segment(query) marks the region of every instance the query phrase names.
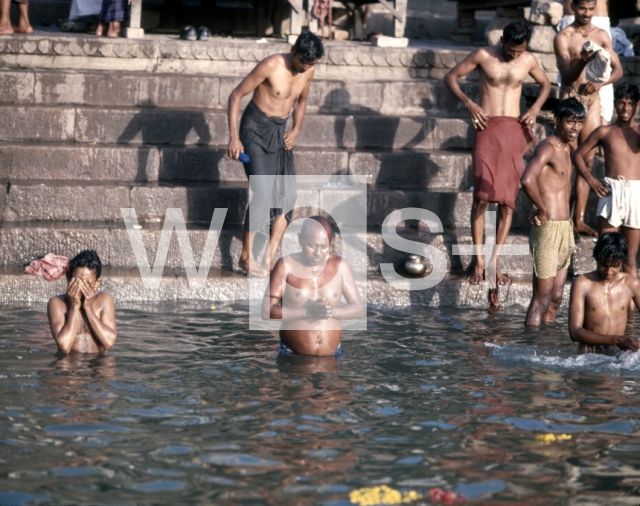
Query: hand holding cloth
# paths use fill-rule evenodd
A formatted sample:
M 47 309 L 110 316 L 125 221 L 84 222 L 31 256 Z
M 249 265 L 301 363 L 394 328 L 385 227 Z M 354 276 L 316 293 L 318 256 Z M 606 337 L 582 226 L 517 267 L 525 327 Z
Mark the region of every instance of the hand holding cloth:
M 603 83 L 608 82 L 611 76 L 612 69 L 611 66 L 611 57 L 608 51 L 607 51 L 598 45 L 588 40 L 582 47 L 582 50 L 586 52 L 596 52 L 595 57 L 586 64 L 586 77 L 588 81 L 595 83 Z

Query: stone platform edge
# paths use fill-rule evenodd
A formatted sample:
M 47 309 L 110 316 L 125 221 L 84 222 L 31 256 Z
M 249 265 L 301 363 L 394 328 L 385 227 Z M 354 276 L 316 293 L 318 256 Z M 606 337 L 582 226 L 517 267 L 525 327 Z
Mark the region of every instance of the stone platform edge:
M 208 62 L 246 62 L 251 66 L 277 51 L 288 51 L 289 45 L 275 40 L 261 45 L 253 39 L 229 39 L 215 38 L 208 42 L 196 41 L 184 41 L 162 37 L 153 37 L 142 39 L 105 39 L 89 36 L 74 36 L 43 33 L 37 33 L 32 35 L 0 36 L 0 65 L 26 68 L 42 66 L 42 61 L 36 57 L 48 56 L 55 57 L 56 68 L 73 67 L 70 58 L 81 58 L 91 67 L 90 61 L 84 59 L 139 60 L 131 69 L 154 72 L 176 72 L 184 70 L 182 66 L 163 65 L 163 62 L 185 60 Z M 474 46 L 460 46 L 435 43 L 420 44 L 406 48 L 385 48 L 375 47 L 365 42 L 336 42 L 326 44 L 326 52 L 320 63 L 319 68 L 334 66 L 429 69 L 450 69 L 467 56 Z M 621 58 L 625 76 L 640 76 L 640 57 Z M 545 72 L 557 72 L 556 62 L 553 54 L 535 53 Z M 117 70 L 118 64 L 114 63 L 100 68 Z M 128 70 L 130 66 L 122 61 L 122 70 Z M 212 68 L 207 65 L 202 67 L 201 71 Z M 191 70 L 198 71 L 198 66 L 191 66 Z M 442 78 L 443 74 L 430 76 Z M 414 77 L 424 77 L 418 74 Z
M 116 303 L 151 302 L 206 301 L 218 303 L 234 303 L 249 300 L 249 281 L 246 276 L 228 271 L 211 271 L 203 287 L 190 287 L 184 271 L 166 269 L 158 289 L 149 289 L 145 287 L 137 269 L 112 269 L 103 270 L 101 290 L 113 295 Z M 488 283 L 472 286 L 464 278 L 449 274 L 444 280 L 433 288 L 419 291 L 411 291 L 395 288 L 379 275 L 369 275 L 367 279 L 367 303 L 369 307 L 380 308 L 432 307 L 453 307 L 483 309 L 488 308 Z M 0 272 L 0 305 L 31 304 L 45 304 L 51 297 L 66 292 L 66 280 L 63 278 L 54 282 L 49 282 L 40 277 L 23 274 L 19 268 L 2 268 Z M 518 310 L 527 309 L 532 293 L 531 282 L 527 280 L 514 280 L 510 286 L 501 288 L 500 295 L 501 307 Z M 570 286 L 567 282 L 563 307 L 567 304 Z

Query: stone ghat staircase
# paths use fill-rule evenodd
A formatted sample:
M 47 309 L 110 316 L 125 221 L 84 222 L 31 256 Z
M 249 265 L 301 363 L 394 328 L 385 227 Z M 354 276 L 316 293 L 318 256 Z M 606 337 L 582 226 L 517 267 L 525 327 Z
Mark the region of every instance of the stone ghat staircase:
M 84 248 L 94 248 L 111 270 L 107 272 L 108 286 L 122 299 L 195 298 L 226 300 L 247 299 L 246 279 L 228 272 L 237 262 L 241 246 L 241 226 L 248 199 L 248 185 L 241 164 L 224 157 L 227 139 L 226 104 L 228 95 L 255 63 L 268 55 L 289 50 L 283 43 L 258 44 L 254 41 L 220 40 L 194 43 L 155 38 L 138 41 L 113 41 L 91 37 L 54 37 L 38 35 L 0 39 L 0 176 L 7 190 L 0 193 L 3 223 L 0 232 L 0 265 L 4 267 L 5 300 L 44 300 L 64 284 L 41 286 L 34 280 L 15 275 L 18 267 L 50 251 L 70 257 Z M 468 266 L 469 257 L 451 255 L 452 244 L 471 244 L 468 226 L 472 185 L 470 148 L 473 135 L 465 112 L 442 85 L 441 78 L 469 49 L 431 46 L 403 49 L 384 49 L 350 43 L 328 44 L 327 55 L 317 69 L 304 126 L 295 151 L 297 173 L 304 175 L 320 174 L 365 175 L 369 183 L 367 203 L 370 301 L 383 305 L 430 304 L 486 305 L 486 288 L 470 287 L 455 276 Z M 215 208 L 229 208 L 206 290 L 190 290 L 181 274 L 182 259 L 174 236 L 168 257 L 164 292 L 143 290 L 120 210 L 132 206 L 137 212 L 149 258 L 153 262 L 166 208 L 182 207 L 197 261 Z M 452 275 L 438 288 L 420 295 L 400 293 L 375 276 L 381 261 L 401 265 L 406 255 L 384 244 L 379 228 L 388 213 L 404 207 L 420 207 L 437 213 L 446 229 L 444 234 L 432 234 L 409 222 L 401 231 L 402 236 L 434 245 L 446 253 Z M 530 202 L 520 194 L 511 242 L 526 244 Z M 515 275 L 531 275 L 530 257 L 505 257 L 504 270 Z M 577 272 L 591 267 L 588 258 L 593 242 L 581 243 L 573 265 Z M 504 303 L 522 305 L 529 295 L 525 287 L 513 287 Z M 313 195 L 300 191 L 297 206 L 313 205 Z M 542 64 L 551 77 L 555 74 L 555 63 L 542 54 Z M 464 88 L 472 97 L 477 93 L 473 76 Z M 536 88 L 527 84 L 526 93 L 535 96 Z M 541 124 L 537 136 L 545 135 Z

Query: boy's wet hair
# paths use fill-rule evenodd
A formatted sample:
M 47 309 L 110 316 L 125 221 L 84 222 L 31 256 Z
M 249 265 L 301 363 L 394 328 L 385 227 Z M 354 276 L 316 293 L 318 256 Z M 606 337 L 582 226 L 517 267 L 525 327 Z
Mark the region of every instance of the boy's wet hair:
M 72 279 L 74 269 L 78 267 L 84 267 L 96 272 L 96 279 L 100 278 L 102 267 L 101 261 L 97 253 L 93 250 L 84 250 L 73 258 L 69 263 L 69 268 L 66 273 L 67 281 Z
M 635 102 L 640 102 L 640 90 L 636 84 L 627 82 L 617 87 L 614 92 L 614 99 L 617 100 L 625 98 L 630 99 Z
M 511 23 L 506 26 L 503 31 L 503 44 L 510 43 L 514 46 L 518 46 L 525 42 L 529 42 L 531 35 L 531 31 L 529 27 L 522 22 L 518 21 L 518 22 Z
M 320 59 L 324 54 L 324 48 L 321 40 L 314 34 L 310 32 L 305 32 L 298 36 L 294 46 L 295 53 L 303 64 L 308 64 Z
M 598 0 L 572 0 L 572 3 L 576 5 L 577 6 L 581 3 L 583 2 L 588 3 L 595 2 Z
M 615 232 L 610 232 L 600 236 L 597 241 L 593 251 L 593 258 L 600 264 L 605 265 L 611 262 L 620 263 L 626 260 L 628 255 L 628 246 L 627 241 L 622 234 Z
M 586 110 L 583 104 L 578 100 L 574 97 L 570 97 L 560 101 L 554 111 L 554 116 L 561 120 L 567 117 L 574 117 L 577 119 L 584 119 L 586 116 Z

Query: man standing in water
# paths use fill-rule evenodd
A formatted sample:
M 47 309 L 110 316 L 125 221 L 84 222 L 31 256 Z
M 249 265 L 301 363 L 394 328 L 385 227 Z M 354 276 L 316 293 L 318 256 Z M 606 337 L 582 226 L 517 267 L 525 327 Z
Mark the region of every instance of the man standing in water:
M 571 152 L 570 143 L 576 140 L 587 112 L 575 97 L 561 101 L 554 112 L 555 131 L 551 136 L 538 144 L 535 154 L 525 171 L 521 180 L 524 191 L 538 209 L 537 214 L 533 217 L 529 240 L 530 249 L 533 257 L 533 294 L 524 325 L 533 326 L 555 322 L 557 311 L 561 305 L 565 283 L 572 254 L 575 248 L 569 203 L 571 194 L 571 180 L 573 169 L 571 162 Z
M 247 212 L 244 225 L 243 248 L 238 266 L 248 274 L 267 276 L 273 265 L 273 261 L 287 226 L 287 221 L 281 208 L 292 208 L 296 201 L 295 174 L 292 150 L 302 127 L 310 85 L 314 75 L 314 66 L 325 52 L 319 38 L 309 31 L 299 36 L 290 53 L 272 55 L 262 60 L 229 96 L 228 117 L 230 137 L 227 154 L 230 158 L 238 160 L 241 153 L 246 153 L 251 160 L 244 165 L 253 195 L 250 207 L 255 211 L 253 217 Z M 253 242 L 256 232 L 268 232 L 260 229 L 265 216 L 270 216 L 271 236 L 262 266 L 253 257 Z M 242 98 L 253 91 L 253 98 L 245 110 L 239 127 L 240 104 Z M 251 176 L 291 176 L 277 178 L 271 184 L 263 177 L 251 178 Z M 284 132 L 289 115 L 293 115 L 293 129 Z M 279 205 L 279 209 L 271 209 L 272 196 Z
M 603 352 L 605 346 L 615 346 L 623 350 L 638 351 L 640 343 L 636 338 L 625 335 L 627 323 L 628 311 L 631 300 L 640 310 L 640 279 L 620 271 L 627 258 L 627 241 L 620 233 L 606 233 L 599 238 L 594 248 L 593 255 L 597 263 L 597 270 L 578 277 L 574 282 L 571 291 L 569 314 L 569 330 L 571 339 L 580 343 L 580 352 Z
M 340 352 L 340 342 L 342 335 L 341 319 L 358 319 L 364 314 L 365 308 L 350 268 L 346 261 L 340 257 L 330 253 L 330 249 L 333 235 L 329 222 L 322 216 L 314 216 L 305 220 L 299 235 L 301 252 L 286 256 L 278 260 L 271 275 L 269 287 L 263 301 L 262 312 L 263 319 L 279 319 L 283 321 L 280 331 L 281 346 L 283 350 L 305 355 L 320 355 L 329 356 Z M 344 295 L 347 304 L 341 307 L 341 300 Z
M 596 0 L 575 0 L 571 4 L 576 20 L 559 33 L 554 40 L 554 47 L 558 68 L 562 78 L 561 99 L 572 96 L 578 98 L 587 109 L 587 116 L 578 140 L 579 145 L 597 128 L 602 124 L 599 90 L 605 85 L 615 83 L 622 75 L 622 68 L 616 53 L 613 49 L 611 39 L 605 30 L 599 28 L 591 23 L 596 7 Z M 586 76 L 586 65 L 596 57 L 597 51 L 587 52 L 581 49 L 588 40 L 609 52 L 611 59 L 611 74 L 608 81 L 599 83 L 590 82 Z M 590 187 L 581 175 L 576 180 L 576 201 L 574 217 L 574 227 L 577 232 L 595 236 L 596 232 L 583 221 Z M 588 155 L 585 160 L 590 172 L 595 156 L 595 148 Z
M 475 270 L 469 278 L 470 284 L 480 284 L 485 277 L 485 260 L 482 253 L 485 222 L 485 212 L 489 203 L 494 202 L 499 204 L 499 216 L 495 250 L 489 263 L 490 271 L 496 272 L 497 285 L 508 285 L 511 279 L 498 270 L 498 259 L 510 228 L 521 176 L 524 170 L 523 156 L 527 148 L 534 140 L 532 132 L 539 111 L 549 95 L 550 85 L 548 78 L 533 55 L 526 50 L 530 32 L 527 26 L 520 22 L 509 24 L 504 30 L 500 45 L 479 48 L 452 69 L 444 78 L 444 83 L 453 95 L 466 107 L 475 129 L 473 156 L 474 183 L 471 222 L 473 241 L 475 248 Z M 523 81 L 530 75 L 541 87 L 538 98 L 526 113 L 520 115 L 520 103 Z M 461 91 L 457 81 L 477 69 L 479 74 L 480 106 L 474 102 Z
M 634 119 L 640 98 L 640 91 L 636 85 L 631 83 L 624 83 L 616 88 L 614 106 L 618 117 L 615 123 L 597 128 L 581 145 L 575 155 L 576 168 L 600 198 L 597 210 L 598 231 L 600 235 L 607 232 L 620 231 L 628 242 L 628 256 L 623 263 L 623 271 L 637 278 L 636 259 L 640 244 L 640 126 Z M 594 178 L 587 165 L 587 157 L 598 145 L 603 147 L 605 158 L 605 185 Z

